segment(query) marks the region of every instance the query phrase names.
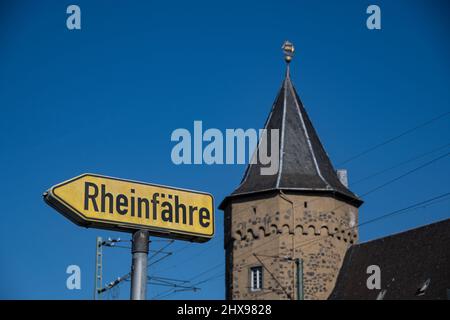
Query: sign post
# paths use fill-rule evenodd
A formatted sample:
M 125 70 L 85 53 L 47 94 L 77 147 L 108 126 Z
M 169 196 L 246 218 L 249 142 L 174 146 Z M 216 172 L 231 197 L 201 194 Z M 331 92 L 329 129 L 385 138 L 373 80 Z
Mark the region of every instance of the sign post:
M 134 232 L 132 236 L 132 255 L 131 278 L 131 300 L 146 300 L 147 269 L 147 263 L 149 248 L 149 235 L 148 231 L 144 230 L 139 230 Z
M 194 242 L 207 242 L 214 236 L 214 201 L 212 195 L 201 192 L 122 179 L 93 174 L 83 174 L 51 187 L 44 195 L 45 202 L 69 219 L 80 226 L 127 232 L 132 232 L 131 300 L 144 300 L 146 296 L 147 270 L 147 263 L 149 247 L 149 235 Z

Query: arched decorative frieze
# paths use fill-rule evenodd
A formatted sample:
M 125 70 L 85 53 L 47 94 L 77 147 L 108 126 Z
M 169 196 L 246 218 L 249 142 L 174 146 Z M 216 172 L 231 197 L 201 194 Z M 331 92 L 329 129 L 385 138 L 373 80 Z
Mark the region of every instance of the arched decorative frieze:
M 301 225 L 296 225 L 295 228 L 295 235 L 302 235 L 303 233 L 303 226 Z
M 307 229 L 307 234 L 310 235 L 316 235 L 316 229 L 314 225 L 309 225 Z
M 258 230 L 258 236 L 260 239 L 263 238 L 269 234 L 266 233 L 266 229 L 262 226 L 260 226 Z
M 240 230 L 236 230 L 238 231 L 235 231 L 232 235 L 233 240 L 240 241 L 243 239 L 243 236 L 241 231 Z
M 270 234 L 277 234 L 278 232 L 278 228 L 276 224 L 271 224 L 270 227 Z
M 249 241 L 257 239 L 262 239 L 273 235 L 282 234 L 286 234 L 300 236 L 329 236 L 335 239 L 353 244 L 358 238 L 356 230 L 340 227 L 334 224 L 310 223 L 306 225 L 302 224 L 297 224 L 294 229 L 291 224 L 279 222 L 267 224 L 262 218 L 260 223 L 256 223 L 250 227 L 248 223 L 242 223 L 238 224 L 236 229 L 231 236 L 235 240 L 240 241 L 244 240 Z
M 291 234 L 290 226 L 286 224 L 285 223 L 282 227 L 281 232 L 283 234 Z
M 247 240 L 253 240 L 257 238 L 257 234 L 252 230 L 254 229 L 249 228 L 246 233 L 247 235 Z
M 320 228 L 320 232 L 319 232 L 321 236 L 328 236 L 329 234 L 329 230 L 327 226 L 321 226 Z

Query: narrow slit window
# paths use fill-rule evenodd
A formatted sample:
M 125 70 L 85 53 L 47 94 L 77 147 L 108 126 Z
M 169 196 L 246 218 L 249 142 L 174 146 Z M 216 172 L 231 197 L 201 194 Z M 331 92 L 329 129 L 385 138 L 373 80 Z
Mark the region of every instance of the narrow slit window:
M 263 271 L 261 266 L 257 266 L 255 267 L 251 267 L 250 270 L 250 282 L 251 280 L 250 287 L 251 291 L 258 291 L 262 290 L 263 278 Z

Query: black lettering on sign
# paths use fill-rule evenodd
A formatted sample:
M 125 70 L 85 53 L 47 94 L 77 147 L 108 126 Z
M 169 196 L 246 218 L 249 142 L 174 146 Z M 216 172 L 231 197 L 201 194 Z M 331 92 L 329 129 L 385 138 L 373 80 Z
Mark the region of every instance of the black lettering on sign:
M 186 224 L 186 206 L 183 204 L 179 203 L 179 197 L 177 196 L 175 196 L 175 222 L 178 223 L 179 223 L 180 217 L 180 208 L 182 211 L 182 224 Z
M 124 215 L 129 211 L 125 208 L 128 206 L 128 199 L 125 195 L 121 194 L 120 194 L 116 197 L 117 205 L 117 212 L 122 215 Z
M 173 222 L 173 213 L 172 206 L 170 203 L 170 202 L 165 201 L 163 202 L 162 202 L 161 206 L 163 209 L 161 213 L 162 219 L 162 220 L 166 222 Z
M 113 214 L 113 205 L 114 201 L 113 196 L 111 193 L 106 192 L 106 187 L 103 183 L 101 186 L 101 212 L 105 212 L 105 201 L 107 197 L 109 201 L 109 213 Z
M 199 223 L 202 227 L 207 228 L 210 224 L 209 219 L 210 221 L 210 213 L 208 209 L 202 207 L 199 211 Z
M 157 206 L 159 203 L 159 201 L 157 199 L 159 195 L 158 193 L 154 193 L 151 201 L 152 202 L 153 210 L 153 220 L 156 220 L 157 218 Z
M 131 196 L 131 202 L 130 200 L 131 205 L 130 214 L 133 218 L 135 215 L 135 200 L 134 196 Z M 132 189 L 130 190 L 132 194 L 134 194 L 136 190 Z
M 194 214 L 197 209 L 197 207 L 195 207 L 189 206 L 189 224 L 192 225 L 193 225 L 193 218 Z
M 106 184 L 100 184 L 100 188 L 96 183 L 90 182 L 85 182 L 84 195 L 84 210 L 94 210 L 95 212 L 125 215 L 129 214 L 132 217 L 137 217 L 143 219 L 151 219 L 155 221 L 159 219 L 164 222 L 188 225 L 194 226 L 194 221 L 204 228 L 208 228 L 211 223 L 211 213 L 207 208 L 187 205 L 182 202 L 178 195 L 168 194 L 160 194 L 156 192 L 145 197 L 136 196 L 136 189 L 130 189 L 129 195 L 118 193 L 108 192 Z
M 145 218 L 148 219 L 149 219 L 149 203 L 148 199 L 144 198 L 138 198 L 137 202 L 138 204 L 138 217 L 141 218 L 142 216 L 142 211 L 143 203 L 145 206 Z
M 94 210 L 98 212 L 98 207 L 95 199 L 98 195 L 98 187 L 93 183 L 86 182 L 85 185 L 85 193 L 84 210 L 89 210 L 89 199 L 91 199 Z M 94 193 L 92 194 L 90 194 L 89 189 L 92 188 L 94 189 Z

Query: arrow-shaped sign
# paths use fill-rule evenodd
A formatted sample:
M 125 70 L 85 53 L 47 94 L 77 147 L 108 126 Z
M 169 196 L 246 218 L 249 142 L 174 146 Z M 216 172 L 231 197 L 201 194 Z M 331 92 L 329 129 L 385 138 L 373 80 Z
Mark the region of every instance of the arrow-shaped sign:
M 201 192 L 145 183 L 92 174 L 84 174 L 54 186 L 44 193 L 44 198 L 47 203 L 75 223 L 82 226 L 131 232 L 142 229 L 148 229 L 152 235 L 198 242 L 208 241 L 214 235 L 214 207 L 212 195 Z

